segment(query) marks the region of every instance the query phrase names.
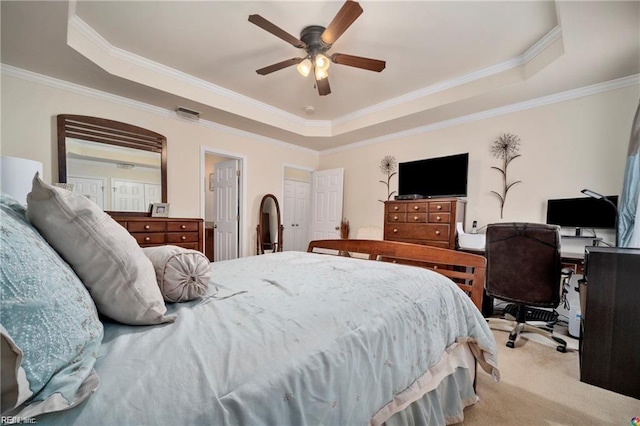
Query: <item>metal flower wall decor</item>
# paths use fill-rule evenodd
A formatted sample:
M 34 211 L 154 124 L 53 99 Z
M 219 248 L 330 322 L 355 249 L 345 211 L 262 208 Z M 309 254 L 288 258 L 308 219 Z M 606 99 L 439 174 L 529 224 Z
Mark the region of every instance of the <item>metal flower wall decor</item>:
M 380 167 L 380 171 L 387 176 L 387 181 L 382 180 L 378 181 L 386 185 L 387 191 L 387 201 L 391 199 L 392 195 L 396 193 L 396 191 L 390 191 L 390 181 L 393 176 L 397 174 L 397 163 L 396 159 L 392 156 L 386 156 L 381 160 Z M 384 203 L 384 200 L 377 200 L 379 201 Z
M 504 133 L 495 140 L 492 145 L 490 150 L 493 156 L 503 161 L 503 168 L 491 167 L 501 172 L 503 183 L 502 193 L 491 191 L 500 199 L 500 218 L 503 218 L 503 211 L 508 191 L 516 184 L 521 182 L 520 180 L 508 183 L 507 176 L 507 168 L 511 161 L 516 158 L 522 156 L 518 153 L 520 146 L 520 139 L 517 135 L 510 133 Z

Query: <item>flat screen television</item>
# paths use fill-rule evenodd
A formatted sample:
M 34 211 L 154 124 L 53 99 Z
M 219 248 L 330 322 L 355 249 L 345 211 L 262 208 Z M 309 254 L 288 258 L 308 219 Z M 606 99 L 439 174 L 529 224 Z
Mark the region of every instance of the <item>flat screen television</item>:
M 551 199 L 547 201 L 547 223 L 567 227 L 576 228 L 576 235 L 580 235 L 580 228 L 592 228 L 613 229 L 616 225 L 616 209 L 610 204 L 604 200 L 587 197 L 579 198 Z M 613 195 L 606 197 L 617 206 L 618 200 L 618 196 Z
M 467 196 L 468 153 L 399 163 L 398 174 L 398 196 L 405 196 L 418 195 L 422 197 L 460 197 Z

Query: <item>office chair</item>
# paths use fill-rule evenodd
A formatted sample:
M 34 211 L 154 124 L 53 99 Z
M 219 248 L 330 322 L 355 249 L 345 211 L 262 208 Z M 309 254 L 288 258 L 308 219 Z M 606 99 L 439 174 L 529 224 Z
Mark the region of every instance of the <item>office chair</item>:
M 553 324 L 557 319 L 555 308 L 559 305 L 563 284 L 568 282 L 573 271 L 569 268 L 562 270 L 560 259 L 560 227 L 553 225 L 526 223 L 501 223 L 487 225 L 486 236 L 487 277 L 485 287 L 488 295 L 511 303 L 505 309 L 504 313 L 515 317 L 515 321 L 509 321 L 514 327 L 509 336 L 507 347 L 514 348 L 517 337 L 524 332 L 533 332 L 546 337 L 559 344 L 556 349 L 560 352 L 566 352 L 567 341 L 552 335 Z M 531 320 L 544 322 L 548 325 L 544 329 L 526 323 Z M 532 308 L 553 308 L 553 311 Z M 488 323 L 495 322 L 491 318 Z

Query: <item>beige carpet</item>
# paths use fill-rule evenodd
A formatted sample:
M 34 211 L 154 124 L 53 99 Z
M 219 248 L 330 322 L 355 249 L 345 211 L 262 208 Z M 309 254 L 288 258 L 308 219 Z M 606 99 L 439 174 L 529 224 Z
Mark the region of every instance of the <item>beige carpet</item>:
M 481 400 L 475 405 L 464 410 L 465 419 L 463 425 L 485 426 L 506 425 L 604 425 L 629 426 L 634 415 L 640 417 L 640 400 L 628 397 L 584 383 L 579 381 L 579 363 L 577 350 L 569 350 L 565 353 L 556 352 L 554 344 L 539 340 L 537 336 L 526 339 L 533 334 L 526 334 L 518 340 L 513 350 L 505 346 L 508 336 L 508 332 L 493 330 L 498 346 L 498 363 L 502 381 L 496 383 L 483 371 L 478 371 L 477 392 Z M 629 380 L 640 380 L 640 373 L 636 371 L 629 371 Z M 577 347 L 577 340 L 567 339 L 570 347 Z

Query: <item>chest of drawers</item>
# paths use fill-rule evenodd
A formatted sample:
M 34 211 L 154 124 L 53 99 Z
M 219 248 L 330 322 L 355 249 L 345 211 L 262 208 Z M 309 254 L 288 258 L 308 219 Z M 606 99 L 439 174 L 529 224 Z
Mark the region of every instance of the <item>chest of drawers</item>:
M 455 226 L 456 222 L 464 222 L 465 209 L 466 201 L 456 198 L 440 198 L 436 199 L 391 201 L 385 203 L 384 239 L 388 240 L 422 244 L 451 249 L 455 249 Z
M 204 248 L 204 222 L 202 219 L 186 218 L 163 218 L 141 217 L 115 216 L 114 219 L 127 230 L 136 240 L 141 247 L 147 247 L 165 245 L 169 244 L 196 250 L 203 252 Z

